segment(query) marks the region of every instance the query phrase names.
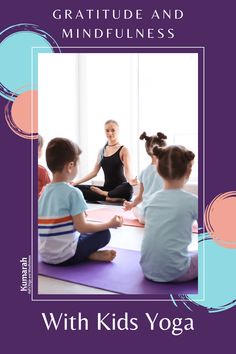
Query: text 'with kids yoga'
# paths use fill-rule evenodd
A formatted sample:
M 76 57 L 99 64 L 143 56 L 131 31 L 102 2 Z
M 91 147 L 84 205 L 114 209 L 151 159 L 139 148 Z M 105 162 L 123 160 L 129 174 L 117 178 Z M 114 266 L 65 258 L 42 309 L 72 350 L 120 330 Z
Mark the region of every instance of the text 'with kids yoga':
M 42 319 L 47 331 L 89 331 L 90 327 L 96 327 L 97 331 L 137 331 L 144 327 L 151 331 L 167 332 L 174 336 L 178 336 L 185 333 L 191 332 L 195 331 L 193 318 L 185 318 L 181 317 L 171 318 L 163 316 L 158 313 L 150 313 L 146 312 L 142 315 L 138 317 L 131 317 L 128 312 L 124 312 L 122 316 L 118 316 L 114 313 L 107 312 L 107 313 L 98 312 L 93 318 L 86 317 L 79 311 L 75 316 L 67 313 L 61 313 L 55 314 L 51 312 L 49 313 L 42 313 Z

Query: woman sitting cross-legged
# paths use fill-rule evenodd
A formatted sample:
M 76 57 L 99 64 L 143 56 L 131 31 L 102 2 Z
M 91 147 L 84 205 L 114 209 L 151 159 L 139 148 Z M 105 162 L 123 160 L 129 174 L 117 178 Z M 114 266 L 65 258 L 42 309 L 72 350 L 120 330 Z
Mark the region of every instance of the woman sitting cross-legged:
M 84 177 L 72 184 L 81 190 L 87 202 L 93 202 L 98 201 L 119 202 L 131 199 L 133 191 L 132 185 L 137 184 L 137 180 L 133 178 L 130 169 L 130 158 L 128 149 L 119 143 L 119 126 L 117 122 L 113 120 L 108 120 L 105 124 L 105 131 L 107 142 L 105 146 L 100 150 L 94 169 Z M 83 185 L 81 184 L 97 176 L 98 172 L 102 168 L 105 180 L 103 187 L 92 185 Z

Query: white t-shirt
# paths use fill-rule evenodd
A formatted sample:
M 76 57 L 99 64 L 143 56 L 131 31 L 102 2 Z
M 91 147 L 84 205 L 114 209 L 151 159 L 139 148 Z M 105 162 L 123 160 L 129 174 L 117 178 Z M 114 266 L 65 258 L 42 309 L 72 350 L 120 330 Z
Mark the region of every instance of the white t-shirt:
M 74 256 L 76 250 L 79 234 L 74 228 L 72 216 L 78 215 L 86 210 L 87 206 L 82 193 L 80 190 L 64 182 L 59 182 L 57 183 L 52 183 L 46 186 L 38 202 L 38 222 L 39 244 L 39 252 L 43 261 L 52 264 L 58 264 Z
M 144 210 L 145 223 L 144 236 L 141 249 L 141 258 L 140 262 L 144 275 L 150 279 L 159 282 L 168 282 L 174 280 L 187 272 L 190 264 L 190 259 L 187 248 L 191 242 L 192 230 L 192 222 L 197 219 L 198 213 L 198 197 L 180 189 L 166 189 L 155 193 L 149 200 L 148 204 Z

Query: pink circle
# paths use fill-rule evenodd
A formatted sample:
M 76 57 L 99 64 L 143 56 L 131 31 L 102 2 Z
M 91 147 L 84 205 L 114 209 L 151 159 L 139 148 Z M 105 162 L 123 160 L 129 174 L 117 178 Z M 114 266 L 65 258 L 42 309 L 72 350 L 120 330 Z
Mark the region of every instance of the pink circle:
M 19 129 L 28 134 L 37 133 L 38 129 L 38 92 L 35 90 L 31 90 L 22 93 L 16 98 L 12 105 L 11 113 L 14 123 Z
M 229 248 L 236 248 L 236 191 L 232 191 L 217 196 L 210 204 L 206 209 L 205 214 L 205 222 L 206 228 L 208 232 L 215 242 L 224 247 Z

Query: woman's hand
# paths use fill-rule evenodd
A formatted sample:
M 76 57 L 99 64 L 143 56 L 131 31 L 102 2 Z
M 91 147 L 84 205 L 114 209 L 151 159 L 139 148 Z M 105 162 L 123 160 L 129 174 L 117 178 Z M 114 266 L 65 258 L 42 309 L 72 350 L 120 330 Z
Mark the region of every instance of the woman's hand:
M 129 178 L 128 182 L 131 186 L 135 186 L 140 183 L 139 182 L 139 181 L 137 177 L 134 178 L 130 179 Z
M 100 164 L 101 157 L 100 159 L 100 154 L 99 152 L 96 163 L 92 171 L 85 176 L 79 180 L 73 181 L 73 186 L 81 184 L 88 181 L 89 180 L 90 180 L 95 177 L 96 177 L 101 167 Z
M 128 149 L 125 147 L 124 146 L 121 150 L 121 154 L 120 156 L 124 166 L 124 173 L 127 180 L 130 185 L 134 185 L 133 186 L 138 184 L 138 180 L 137 177 L 133 178 L 133 173 L 132 175 L 131 170 L 130 155 Z

